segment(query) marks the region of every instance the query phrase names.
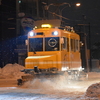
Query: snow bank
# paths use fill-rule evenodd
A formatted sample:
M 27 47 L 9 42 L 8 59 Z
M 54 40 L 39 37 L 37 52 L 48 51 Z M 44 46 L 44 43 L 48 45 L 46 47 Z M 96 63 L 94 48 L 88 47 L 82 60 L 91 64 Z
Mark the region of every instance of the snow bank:
M 86 95 L 87 97 L 91 97 L 91 98 L 95 97 L 100 99 L 100 83 L 97 83 L 90 85 L 86 91 Z
M 21 78 L 22 75 L 24 75 L 24 73 L 19 71 L 24 69 L 24 66 L 22 66 L 18 64 L 14 63 L 16 64 L 8 64 L 6 65 L 2 68 L 0 68 L 0 79 L 8 79 L 8 78 L 12 79 L 16 79 Z

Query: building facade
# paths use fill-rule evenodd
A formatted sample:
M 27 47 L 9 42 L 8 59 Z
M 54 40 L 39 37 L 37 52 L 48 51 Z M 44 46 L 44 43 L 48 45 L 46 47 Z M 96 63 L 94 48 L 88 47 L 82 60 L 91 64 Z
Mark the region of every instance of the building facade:
M 14 48 L 16 48 L 15 42 L 16 43 L 15 39 L 16 35 L 16 1 L 14 0 L 1 0 L 0 7 L 0 67 L 2 67 L 9 63 L 13 63 L 17 62 L 17 55 L 14 51 Z
M 27 48 L 25 44 L 25 40 L 27 39 L 27 35 L 28 31 L 32 30 L 33 26 L 34 26 L 34 22 L 35 20 L 39 20 L 43 19 L 48 18 L 48 15 L 46 10 L 45 9 L 45 5 L 48 5 L 52 3 L 54 3 L 58 0 L 53 1 L 55 0 L 1 0 L 0 5 L 1 12 L 0 13 L 0 25 L 1 23 L 0 32 L 1 32 L 0 35 L 0 67 L 2 67 L 6 65 L 6 64 L 13 63 L 17 63 L 23 65 L 24 65 L 24 61 L 27 55 Z M 52 9 L 52 7 L 49 8 Z M 30 23 L 31 21 L 31 25 Z

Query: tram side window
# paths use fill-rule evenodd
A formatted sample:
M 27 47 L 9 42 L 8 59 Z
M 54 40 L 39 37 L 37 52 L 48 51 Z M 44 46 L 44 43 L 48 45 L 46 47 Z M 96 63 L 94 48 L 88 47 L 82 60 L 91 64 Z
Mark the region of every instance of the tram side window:
M 69 38 L 67 38 L 67 50 L 69 53 Z
M 76 50 L 76 40 L 75 39 L 73 40 L 74 44 L 74 53 Z
M 75 40 L 75 51 L 79 51 L 79 40 Z
M 63 37 L 63 43 L 61 44 L 62 46 L 61 45 L 62 49 L 67 49 L 67 38 L 65 37 Z
M 71 51 L 75 51 L 75 47 L 74 49 L 75 45 L 74 47 L 75 43 L 74 45 L 74 39 L 72 39 L 70 40 L 71 44 Z
M 70 40 L 71 47 L 71 51 L 75 51 L 73 52 L 79 51 L 79 40 L 73 39 Z

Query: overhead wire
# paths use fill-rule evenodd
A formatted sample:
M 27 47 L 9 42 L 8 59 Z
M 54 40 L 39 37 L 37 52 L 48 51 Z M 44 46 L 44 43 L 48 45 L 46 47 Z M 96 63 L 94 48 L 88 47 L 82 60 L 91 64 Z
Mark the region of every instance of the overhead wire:
M 68 18 L 64 17 L 61 15 L 57 14 L 54 12 L 47 11 L 50 13 L 61 18 L 68 20 L 71 20 Z

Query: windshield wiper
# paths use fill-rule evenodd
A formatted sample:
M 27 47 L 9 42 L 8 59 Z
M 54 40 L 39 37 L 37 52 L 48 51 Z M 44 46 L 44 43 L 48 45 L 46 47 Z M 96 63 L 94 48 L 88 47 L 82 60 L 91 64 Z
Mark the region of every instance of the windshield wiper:
M 31 46 L 31 43 L 30 46 L 34 53 L 35 55 L 36 53 L 36 52 L 34 48 L 34 47 Z

